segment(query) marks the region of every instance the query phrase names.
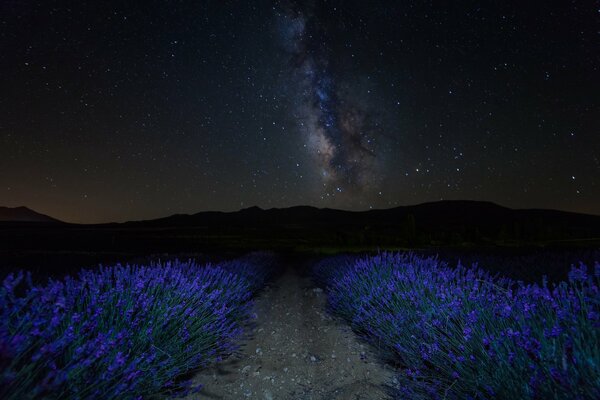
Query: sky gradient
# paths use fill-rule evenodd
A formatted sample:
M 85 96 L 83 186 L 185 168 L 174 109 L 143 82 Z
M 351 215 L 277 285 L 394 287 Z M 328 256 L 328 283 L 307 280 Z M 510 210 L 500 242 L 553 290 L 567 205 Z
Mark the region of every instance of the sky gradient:
M 596 1 L 553 2 L 481 1 L 444 2 L 440 1 L 146 1 L 137 5 L 114 2 L 23 1 L 0 2 L 0 206 L 26 206 L 69 222 L 100 222 L 142 219 L 209 210 L 234 210 L 256 205 L 264 208 L 303 205 L 359 210 L 391 207 L 445 199 L 487 200 L 515 208 L 551 208 L 600 214 L 600 10 Z

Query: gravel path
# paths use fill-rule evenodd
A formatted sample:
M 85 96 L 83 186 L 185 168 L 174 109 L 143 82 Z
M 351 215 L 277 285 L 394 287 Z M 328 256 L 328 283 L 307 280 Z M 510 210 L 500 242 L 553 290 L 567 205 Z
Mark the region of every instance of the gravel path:
M 382 399 L 386 398 L 381 386 L 391 378 L 392 372 L 390 368 L 378 362 L 366 345 L 359 342 L 347 326 L 328 315 L 325 308 L 326 296 L 321 289 L 314 287 L 309 279 L 300 275 L 296 269 L 290 267 L 283 276 L 266 289 L 257 299 L 255 307 L 257 318 L 253 335 L 243 346 L 239 355 L 200 372 L 193 380 L 204 384 L 203 390 L 187 399 L 286 399 L 319 400 Z

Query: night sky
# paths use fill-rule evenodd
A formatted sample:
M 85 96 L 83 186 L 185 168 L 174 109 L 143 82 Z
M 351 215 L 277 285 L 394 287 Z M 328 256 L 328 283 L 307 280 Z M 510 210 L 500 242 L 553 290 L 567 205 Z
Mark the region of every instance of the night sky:
M 596 1 L 265 1 L 57 1 L 1 0 L 0 5 L 0 206 L 26 206 L 70 222 L 102 222 L 149 218 L 208 210 L 235 210 L 255 205 L 265 208 L 304 205 L 358 210 L 393 207 L 443 199 L 487 200 L 518 208 L 552 208 L 600 214 L 600 3 Z

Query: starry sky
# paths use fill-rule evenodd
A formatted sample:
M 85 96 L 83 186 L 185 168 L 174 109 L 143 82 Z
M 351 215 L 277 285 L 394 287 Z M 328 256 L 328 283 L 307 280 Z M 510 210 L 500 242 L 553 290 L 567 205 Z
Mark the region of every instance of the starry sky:
M 596 1 L 470 1 L 246 0 L 117 1 L 1 0 L 0 5 L 0 206 L 26 206 L 70 222 L 120 221 L 210 210 L 229 211 L 256 205 L 264 208 L 309 205 L 355 210 L 393 207 L 443 199 L 487 200 L 518 208 L 551 208 L 600 214 L 600 3 Z

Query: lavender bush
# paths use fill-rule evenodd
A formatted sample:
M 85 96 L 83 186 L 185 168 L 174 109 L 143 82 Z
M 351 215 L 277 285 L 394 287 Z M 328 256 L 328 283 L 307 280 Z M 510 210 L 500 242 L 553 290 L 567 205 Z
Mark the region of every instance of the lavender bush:
M 77 276 L 39 286 L 32 285 L 23 273 L 8 275 L 0 289 L 0 399 L 57 399 L 62 398 L 85 399 L 135 399 L 160 394 L 182 394 L 194 388 L 180 378 L 183 374 L 231 354 L 249 316 L 250 299 L 253 292 L 268 277 L 269 265 L 267 255 L 254 256 L 224 265 L 198 265 L 192 261 L 159 263 L 148 266 L 114 266 L 93 271 L 84 270 Z M 237 274 L 234 267 L 256 271 L 256 277 L 251 283 L 243 273 Z
M 550 282 L 556 282 L 568 280 L 568 274 L 574 264 L 578 265 L 580 261 L 587 265 L 593 266 L 596 261 L 600 260 L 600 249 L 517 249 L 497 248 L 484 250 L 462 249 L 449 249 L 425 250 L 418 253 L 424 256 L 439 255 L 440 258 L 452 265 L 459 263 L 466 265 L 475 265 L 487 271 L 492 271 L 517 280 L 522 280 L 529 283 L 538 282 L 542 276 L 546 276 Z
M 343 277 L 347 270 L 352 267 L 354 263 L 358 258 L 358 256 L 350 254 L 341 254 L 329 257 L 328 257 L 321 260 L 314 264 L 312 270 L 312 277 L 317 285 L 324 287 L 336 279 Z
M 327 283 L 330 307 L 337 314 L 349 321 L 357 332 L 381 350 L 381 354 L 401 369 L 393 390 L 396 398 L 425 399 L 596 399 L 600 396 L 600 267 L 596 262 L 594 273 L 589 273 L 584 265 L 572 268 L 568 281 L 550 287 L 545 283 L 538 285 L 527 285 L 491 276 L 479 268 L 451 267 L 433 257 L 425 258 L 409 254 L 384 253 L 374 257 L 360 258 L 351 263 L 342 260 L 341 273 L 334 273 Z M 317 269 L 319 276 L 326 274 L 323 269 L 338 268 L 334 259 L 331 263 L 321 262 Z
M 232 260 L 219 263 L 219 267 L 223 268 L 223 269 L 240 276 L 246 280 L 252 293 L 255 293 L 264 286 L 265 282 L 272 278 L 276 271 L 275 266 L 276 260 L 272 253 L 265 252 L 253 252 L 242 257 Z

